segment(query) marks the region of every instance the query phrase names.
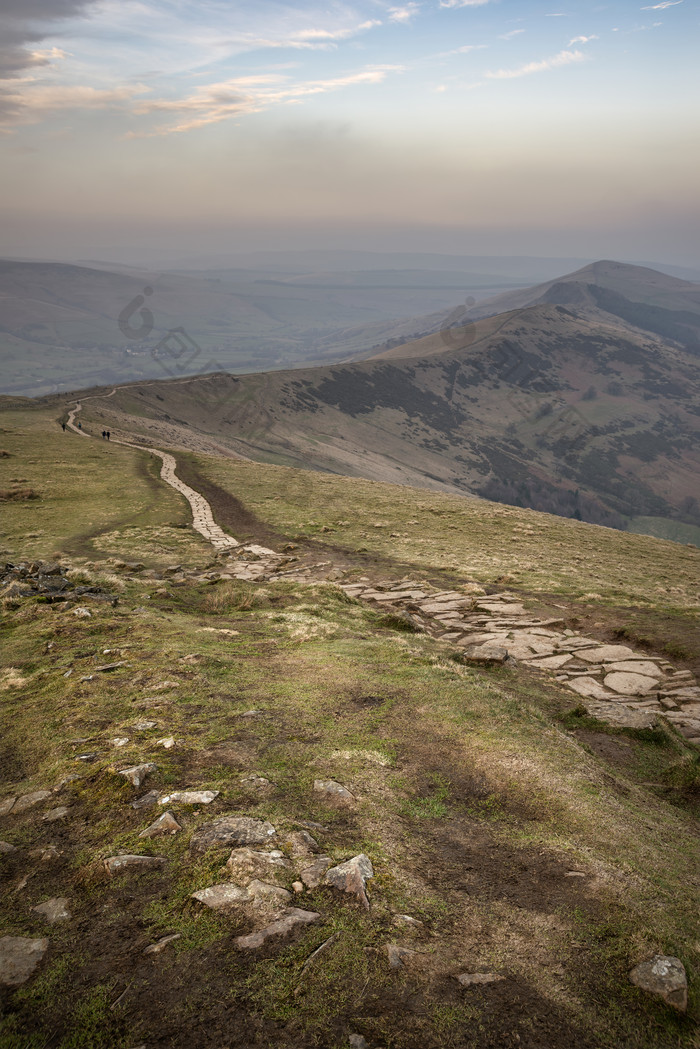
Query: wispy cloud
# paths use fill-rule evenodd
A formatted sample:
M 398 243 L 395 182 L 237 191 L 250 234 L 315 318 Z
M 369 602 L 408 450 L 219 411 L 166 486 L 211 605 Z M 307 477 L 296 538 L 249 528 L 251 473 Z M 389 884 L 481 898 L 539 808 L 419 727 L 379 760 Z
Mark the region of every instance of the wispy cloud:
M 390 21 L 397 23 L 404 24 L 408 23 L 411 19 L 417 15 L 420 9 L 420 4 L 412 1 L 402 6 L 397 6 L 389 8 L 388 15 Z
M 439 8 L 448 9 L 470 7 L 476 7 L 483 6 L 493 1 L 491 0 L 440 0 Z
M 199 86 L 191 95 L 182 99 L 151 99 L 138 103 L 135 108 L 137 115 L 171 114 L 176 118 L 174 123 L 159 126 L 153 131 L 140 133 L 132 130 L 129 137 L 145 137 L 185 132 L 228 119 L 259 112 L 274 105 L 299 103 L 308 97 L 356 86 L 376 85 L 384 81 L 390 72 L 401 72 L 401 66 L 383 66 L 333 78 L 289 83 L 288 78 L 280 75 L 264 75 L 234 78 L 222 82 Z
M 285 49 L 302 50 L 328 50 L 336 47 L 338 43 L 382 24 L 381 20 L 372 19 L 353 26 L 331 30 L 320 28 L 308 28 L 275 37 L 248 35 L 242 34 L 224 42 L 245 50 Z
M 511 79 L 551 70 L 565 66 L 585 60 L 584 52 L 564 50 L 553 57 L 528 63 L 514 69 L 504 69 L 486 72 L 485 76 L 489 79 Z
M 137 97 L 149 89 L 143 83 L 106 89 L 100 89 L 88 86 L 49 85 L 32 82 L 31 77 L 16 82 L 19 89 L 10 89 L 2 94 L 2 109 L 7 123 L 33 124 L 58 111 L 123 109 Z
M 507 40 L 514 38 L 516 36 L 524 33 L 525 29 L 521 28 L 517 28 L 510 31 L 506 33 L 500 35 L 500 39 Z
M 597 40 L 600 38 L 596 35 L 592 35 L 588 36 L 583 35 L 579 35 L 571 39 L 568 46 L 570 47 L 577 44 L 585 44 L 591 41 Z
M 670 7 L 680 5 L 684 0 L 662 0 L 664 1 L 654 5 L 650 5 L 642 7 L 641 10 L 664 10 Z

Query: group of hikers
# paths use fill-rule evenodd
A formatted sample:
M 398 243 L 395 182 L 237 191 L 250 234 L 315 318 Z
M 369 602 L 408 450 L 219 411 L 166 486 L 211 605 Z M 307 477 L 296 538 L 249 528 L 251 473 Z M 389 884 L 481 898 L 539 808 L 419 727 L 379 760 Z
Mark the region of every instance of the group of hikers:
M 103 430 L 101 435 L 103 440 L 110 440 L 111 433 L 107 430 Z M 62 429 L 65 433 L 66 429 L 66 421 L 61 422 Z M 78 429 L 82 430 L 82 423 L 78 420 L 77 425 Z

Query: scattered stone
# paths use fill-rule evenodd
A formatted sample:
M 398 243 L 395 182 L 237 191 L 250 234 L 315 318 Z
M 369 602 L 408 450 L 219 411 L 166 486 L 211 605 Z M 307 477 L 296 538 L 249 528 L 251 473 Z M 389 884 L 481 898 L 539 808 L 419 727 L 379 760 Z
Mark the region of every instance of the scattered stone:
M 311 834 L 305 830 L 292 832 L 288 840 L 289 847 L 291 851 L 292 856 L 296 858 L 305 857 L 319 852 L 319 848 L 318 844 Z
M 650 959 L 636 966 L 630 973 L 630 979 L 633 984 L 648 992 L 662 997 L 667 1003 L 680 1012 L 685 1012 L 687 1008 L 687 978 L 685 969 L 681 961 L 677 957 L 656 955 Z
M 131 803 L 131 807 L 136 810 L 151 808 L 157 804 L 159 796 L 159 792 L 156 790 L 151 790 L 141 797 L 132 802 Z
M 257 873 L 269 873 L 271 868 L 287 869 L 288 863 L 279 849 L 268 852 L 253 851 L 250 847 L 245 846 L 233 850 L 226 864 L 227 869 L 234 875 L 245 878 Z
M 369 911 L 369 902 L 366 892 L 366 881 L 374 875 L 370 859 L 364 854 L 360 854 L 347 861 L 330 869 L 325 875 L 324 883 L 345 892 L 355 895 L 365 909 Z
M 406 961 L 413 957 L 418 952 L 388 942 L 385 947 L 391 969 L 402 969 Z
M 321 916 L 317 913 L 294 908 L 288 908 L 284 916 L 258 932 L 243 936 L 236 937 L 234 942 L 240 950 L 256 949 L 262 946 L 269 940 L 286 936 L 298 927 L 315 922 Z
M 314 862 L 300 872 L 300 877 L 304 885 L 310 889 L 315 889 L 320 885 L 326 873 L 333 864 L 332 858 L 327 856 L 319 856 Z
M 295 881 L 292 883 L 292 887 L 295 893 L 302 893 L 304 890 L 304 884 L 300 881 Z
M 398 914 L 393 917 L 393 924 L 403 927 L 411 928 L 417 930 L 424 928 L 424 923 L 417 919 L 416 919 L 409 915 Z
M 102 665 L 95 668 L 95 672 L 103 673 L 110 672 L 124 666 L 128 665 L 126 660 L 122 660 L 114 663 Z
M 51 792 L 46 790 L 36 791 L 20 797 L 16 800 L 11 810 L 13 815 L 27 810 L 51 796 Z
M 166 811 L 153 823 L 139 834 L 139 838 L 150 838 L 168 834 L 173 835 L 181 831 L 183 829 L 170 811 Z
M 153 763 L 146 763 L 141 765 L 130 767 L 126 769 L 120 770 L 118 774 L 124 776 L 135 787 L 140 787 L 148 776 L 157 770 L 157 766 Z
M 123 747 L 127 745 L 130 741 L 128 737 L 117 737 L 110 740 L 110 744 L 115 747 Z
M 32 910 L 41 915 L 51 924 L 57 922 L 71 919 L 72 915 L 68 907 L 68 898 L 53 898 L 40 905 L 33 907 Z
M 18 987 L 25 983 L 34 973 L 48 950 L 49 940 L 45 938 L 32 938 L 9 936 L 0 937 L 0 986 Z
M 80 606 L 72 609 L 72 614 L 80 618 L 90 618 L 92 615 L 91 611 L 87 608 L 83 606 Z
M 459 662 L 482 664 L 480 665 L 497 665 L 505 663 L 509 654 L 508 650 L 504 647 L 488 643 L 478 645 L 469 645 L 460 653 Z
M 241 778 L 241 783 L 246 786 L 259 790 L 265 791 L 274 787 L 270 780 L 265 777 L 253 774 Z
M 194 899 L 213 910 L 226 910 L 233 906 L 248 903 L 250 899 L 247 887 L 242 887 L 232 883 L 223 883 L 200 890 L 191 894 Z
M 76 760 L 86 763 L 90 763 L 96 760 L 97 756 L 97 752 L 89 752 L 77 756 Z
M 41 821 L 52 822 L 65 818 L 70 813 L 71 808 L 67 806 L 60 806 L 46 812 L 43 816 Z
M 158 800 L 160 805 L 166 805 L 171 803 L 190 804 L 188 805 L 201 804 L 211 804 L 220 793 L 219 791 L 183 791 L 161 796 Z
M 353 1033 L 349 1035 L 348 1044 L 351 1049 L 370 1049 L 369 1044 L 363 1036 L 358 1033 Z
M 341 784 L 333 780 L 315 780 L 313 786 L 314 792 L 321 794 L 330 800 L 342 803 L 350 803 L 356 800 L 354 795 Z
M 165 749 L 171 749 L 175 746 L 176 742 L 175 738 L 173 736 L 169 736 L 156 740 L 156 745 L 160 745 Z
M 143 955 L 156 955 L 161 953 L 167 945 L 181 938 L 181 934 L 171 934 L 163 937 L 154 943 L 146 947 L 143 951 Z
M 461 985 L 465 987 L 469 987 L 477 985 L 484 985 L 504 981 L 505 977 L 501 975 L 493 973 L 464 973 L 456 975 L 456 978 Z
M 165 857 L 137 855 L 125 854 L 106 858 L 103 862 L 105 869 L 110 876 L 126 871 L 129 872 L 138 872 L 162 867 L 168 862 Z
M 136 731 L 147 731 L 156 727 L 157 722 L 149 720 L 142 720 L 133 724 L 132 728 Z
M 17 800 L 15 796 L 11 796 L 0 801 L 0 817 L 9 814 L 12 810 Z
M 256 845 L 268 843 L 276 836 L 276 829 L 266 821 L 249 817 L 227 816 L 202 826 L 195 831 L 190 847 L 193 852 L 202 852 L 211 847 L 216 846 Z
M 0 854 L 9 854 L 17 851 L 15 846 L 9 843 L 4 841 L 0 841 Z

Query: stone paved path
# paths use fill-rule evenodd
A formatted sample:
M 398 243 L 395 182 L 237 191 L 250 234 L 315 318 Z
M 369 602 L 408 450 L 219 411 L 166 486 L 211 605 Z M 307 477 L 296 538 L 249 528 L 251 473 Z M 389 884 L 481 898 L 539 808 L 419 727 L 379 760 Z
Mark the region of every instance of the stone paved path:
M 637 728 L 652 727 L 655 717 L 662 716 L 693 744 L 700 746 L 700 687 L 690 671 L 677 671 L 666 659 L 638 653 L 626 646 L 605 644 L 564 628 L 564 620 L 537 619 L 512 592 L 490 595 L 471 583 L 462 591 L 440 591 L 409 579 L 398 582 L 338 584 L 349 596 L 372 603 L 379 608 L 405 614 L 417 628 L 463 651 L 463 660 L 477 664 L 517 661 L 545 675 L 550 675 L 580 697 L 581 702 L 590 715 L 613 725 Z M 221 577 L 254 581 L 331 579 L 338 574 L 332 562 L 290 567 L 290 557 L 254 544 L 242 545 L 216 524 L 208 500 L 177 477 L 175 458 L 167 452 L 118 439 L 116 443 L 148 451 L 162 459 L 161 478 L 189 501 L 193 517 L 193 528 L 222 553 L 236 550 L 236 559 L 222 565 Z M 81 436 L 90 436 L 74 422 L 81 407 L 80 402 L 69 414 L 67 425 Z

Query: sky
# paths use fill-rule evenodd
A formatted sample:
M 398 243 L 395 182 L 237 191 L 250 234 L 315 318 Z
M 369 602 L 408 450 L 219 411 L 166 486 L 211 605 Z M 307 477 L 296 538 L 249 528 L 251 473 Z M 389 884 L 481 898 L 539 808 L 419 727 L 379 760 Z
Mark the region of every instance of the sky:
M 616 258 L 700 266 L 699 0 L 619 0 L 599 4 L 574 0 L 368 0 L 302 3 L 280 0 L 0 0 L 0 252 L 3 256 L 154 263 L 254 250 L 323 248 Z

